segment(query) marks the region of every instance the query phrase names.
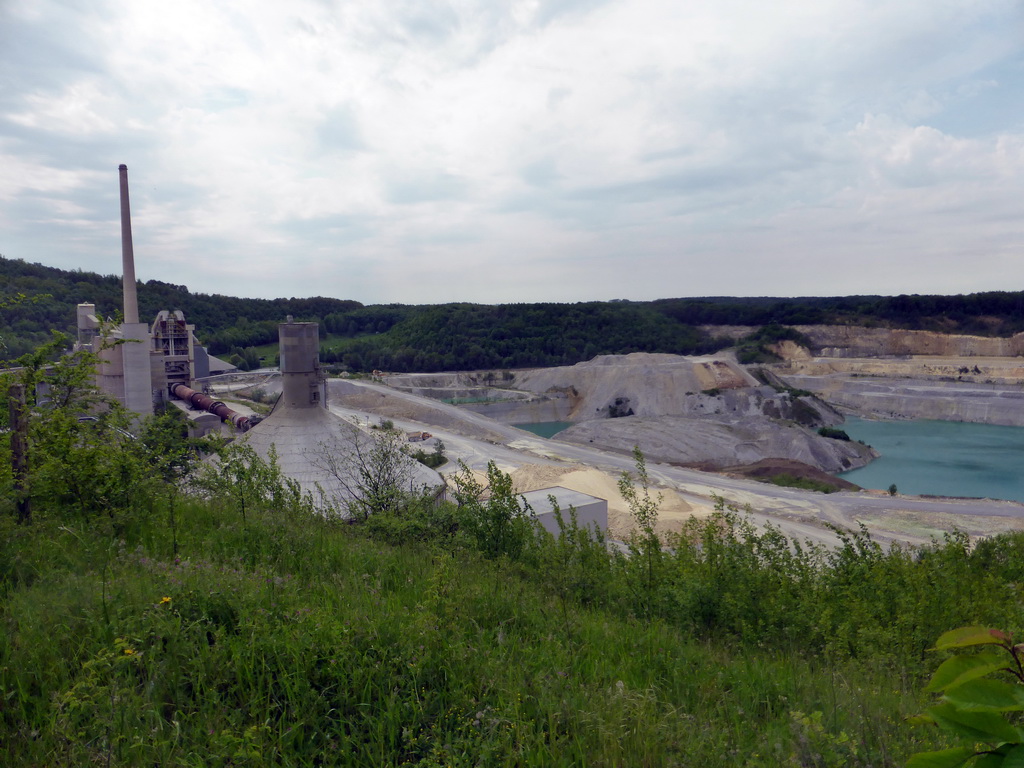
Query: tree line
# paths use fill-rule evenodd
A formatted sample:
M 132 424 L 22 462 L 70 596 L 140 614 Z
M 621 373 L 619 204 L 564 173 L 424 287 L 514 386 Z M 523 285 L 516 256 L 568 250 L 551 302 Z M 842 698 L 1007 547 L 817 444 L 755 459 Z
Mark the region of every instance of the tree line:
M 152 280 L 137 284 L 141 317 L 149 319 L 162 309 L 181 309 L 203 343 L 213 355 L 230 355 L 248 365 L 260 362 L 256 347 L 277 343 L 277 325 L 290 315 L 298 321 L 318 321 L 324 341 L 322 360 L 355 370 L 426 371 L 529 367 L 574 364 L 598 355 L 637 352 L 700 354 L 719 350 L 726 342 L 714 339 L 701 326 L 734 325 L 775 328 L 809 324 L 837 324 L 903 328 L 986 335 L 1008 335 L 1024 331 L 1024 292 L 989 292 L 955 296 L 739 297 L 670 298 L 647 302 L 517 303 L 497 305 L 454 303 L 439 305 L 366 305 L 354 300 L 322 297 L 304 298 L 249 299 L 216 294 L 192 293 L 186 286 Z M 122 303 L 120 277 L 78 270 L 68 271 L 0 256 L 0 275 L 9 296 L 27 296 L 0 316 L 0 357 L 10 360 L 35 349 L 48 339 L 51 330 L 75 333 L 75 305 L 91 301 L 103 317 L 115 316 Z M 757 339 L 749 354 L 757 356 L 763 339 Z
M 494 367 L 517 368 L 575 364 L 602 354 L 623 354 L 633 352 L 663 352 L 681 354 L 694 354 L 719 350 L 726 342 L 711 339 L 707 333 L 673 320 L 645 303 L 618 303 L 592 302 L 576 304 L 519 304 L 499 305 L 455 304 L 414 308 L 387 330 L 353 335 L 330 342 L 322 354 L 323 361 L 342 363 L 355 370 L 380 369 L 395 371 L 463 370 Z M 358 310 L 338 321 L 349 327 L 366 310 Z
M 81 270 L 64 270 L 0 256 L 0 284 L 6 286 L 2 294 L 7 297 L 22 295 L 28 299 L 6 309 L 0 319 L 0 335 L 7 348 L 0 353 L 3 358 L 12 359 L 32 351 L 49 339 L 51 330 L 76 335 L 76 306 L 81 303 L 95 303 L 98 316 L 115 317 L 123 307 L 122 280 L 119 275 L 101 275 Z M 217 294 L 192 293 L 186 286 L 150 280 L 137 283 L 140 319 L 150 323 L 160 310 L 182 310 L 188 322 L 195 325 L 197 335 L 213 354 L 227 353 L 232 347 L 250 347 L 277 341 L 277 324 L 290 314 L 297 319 L 312 320 L 363 305 L 358 302 L 321 297 L 303 298 L 247 299 Z

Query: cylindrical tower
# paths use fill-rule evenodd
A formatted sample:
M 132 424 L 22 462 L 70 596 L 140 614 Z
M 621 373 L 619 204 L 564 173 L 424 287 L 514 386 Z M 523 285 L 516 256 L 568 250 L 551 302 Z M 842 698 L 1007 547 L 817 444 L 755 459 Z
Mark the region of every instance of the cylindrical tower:
M 127 168 L 126 164 L 120 164 L 119 169 L 123 272 L 123 303 L 124 323 L 129 324 L 138 323 L 139 319 L 133 248 L 130 213 Z
M 289 316 L 289 322 L 279 325 L 280 367 L 282 378 L 282 392 L 280 406 L 287 408 L 306 408 L 325 407 L 324 386 L 319 364 L 319 336 L 317 323 L 292 323 Z
M 120 327 L 120 334 L 125 343 L 118 348 L 123 362 L 123 404 L 141 417 L 153 413 L 154 395 L 152 385 L 150 354 L 151 343 L 148 325 L 139 322 L 139 318 L 131 227 L 128 190 L 127 167 L 123 164 L 119 166 L 122 240 L 124 320 Z

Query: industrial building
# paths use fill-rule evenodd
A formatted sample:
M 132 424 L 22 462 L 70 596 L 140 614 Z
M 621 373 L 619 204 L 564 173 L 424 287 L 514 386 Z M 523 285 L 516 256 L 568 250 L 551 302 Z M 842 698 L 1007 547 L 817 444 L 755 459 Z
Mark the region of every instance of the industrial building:
M 378 439 L 327 410 L 326 383 L 319 363 L 319 332 L 317 323 L 295 323 L 290 316 L 279 328 L 282 393 L 270 415 L 261 422 L 235 410 L 214 399 L 201 383 L 209 377 L 228 372 L 226 364 L 207 354 L 197 341 L 193 329 L 180 310 L 159 312 L 151 326 L 139 321 L 126 165 L 119 166 L 123 272 L 123 322 L 116 326 L 100 321 L 94 304 L 80 304 L 77 311 L 78 347 L 96 353 L 101 361 L 96 374 L 99 388 L 142 418 L 153 413 L 156 406 L 166 402 L 183 409 L 189 417 L 192 435 L 200 435 L 225 426 L 268 461 L 273 453 L 283 474 L 294 481 L 324 507 L 345 513 L 362 484 L 360 461 L 372 454 Z M 438 473 L 402 453 L 392 462 L 393 480 L 401 491 L 441 496 L 446 485 Z
M 555 486 L 522 494 L 523 498 L 533 511 L 538 522 L 548 531 L 556 536 L 560 533 L 557 517 L 554 510 L 556 504 L 564 523 L 568 524 L 570 519 L 570 509 L 575 510 L 578 527 L 605 532 L 608 526 L 608 500 L 560 486 Z M 551 504 L 554 497 L 555 505 Z
M 88 350 L 98 355 L 101 361 L 96 374 L 97 386 L 105 393 L 142 418 L 153 413 L 160 404 L 171 401 L 187 402 L 193 434 L 203 434 L 219 427 L 223 419 L 242 431 L 249 426 L 245 418 L 194 389 L 197 381 L 237 369 L 208 354 L 197 341 L 193 325 L 188 324 L 181 310 L 160 311 L 151 325 L 140 322 L 138 306 L 126 165 L 119 166 L 122 246 L 123 321 L 116 326 L 101 320 L 94 304 L 84 303 L 77 306 L 77 349 Z

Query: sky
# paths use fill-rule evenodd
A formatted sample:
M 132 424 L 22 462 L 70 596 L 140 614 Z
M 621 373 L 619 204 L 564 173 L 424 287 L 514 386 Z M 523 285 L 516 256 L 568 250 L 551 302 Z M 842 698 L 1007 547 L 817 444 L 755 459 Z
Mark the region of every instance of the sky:
M 680 297 L 959 293 L 1024 289 L 1024 2 L 1020 0 L 494 0 L 90 0 L 0 0 L 0 255 L 50 266 L 112 274 L 121 272 L 118 164 L 128 165 L 137 278 L 185 285 L 192 291 L 256 298 L 325 296 L 378 303 L 583 301 Z

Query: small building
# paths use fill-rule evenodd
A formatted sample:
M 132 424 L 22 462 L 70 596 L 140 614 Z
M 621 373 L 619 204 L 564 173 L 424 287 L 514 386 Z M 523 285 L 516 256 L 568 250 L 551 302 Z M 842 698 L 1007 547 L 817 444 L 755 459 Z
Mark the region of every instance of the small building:
M 558 523 L 550 497 L 554 497 L 564 521 L 568 522 L 570 518 L 570 508 L 575 508 L 578 525 L 582 528 L 597 528 L 604 532 L 608 529 L 608 504 L 607 500 L 560 486 L 556 486 L 521 494 L 533 510 L 539 523 L 547 530 L 557 536 L 559 532 Z

